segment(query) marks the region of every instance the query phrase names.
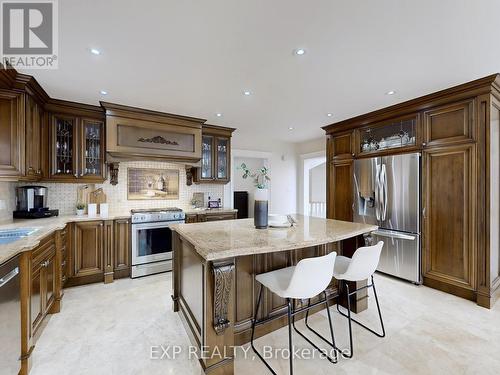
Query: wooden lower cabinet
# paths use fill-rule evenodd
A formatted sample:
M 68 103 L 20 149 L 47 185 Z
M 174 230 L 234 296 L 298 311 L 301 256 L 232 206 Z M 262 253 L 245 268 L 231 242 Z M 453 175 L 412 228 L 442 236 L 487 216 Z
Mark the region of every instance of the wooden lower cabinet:
M 129 277 L 131 265 L 131 232 L 130 219 L 119 219 L 115 220 L 79 222 L 72 223 L 70 233 L 71 241 L 67 253 L 68 272 L 66 286 L 80 285 L 97 282 L 111 283 L 115 278 Z
M 472 143 L 457 146 L 443 147 L 424 151 L 422 160 L 423 178 L 423 206 L 422 210 L 423 222 L 423 268 L 424 284 L 448 290 L 465 297 L 472 298 L 475 287 L 475 271 L 476 267 L 475 250 L 475 188 L 476 184 L 475 155 L 476 146 Z
M 68 286 L 78 285 L 102 281 L 104 280 L 104 221 L 89 221 L 87 222 L 77 222 L 71 224 L 72 229 L 72 241 L 69 259 L 70 265 L 70 272 L 67 282 Z
M 114 225 L 114 278 L 130 277 L 131 265 L 131 228 L 129 219 L 121 219 L 119 220 L 115 220 Z
M 35 335 L 40 323 L 50 310 L 55 300 L 57 267 L 56 260 L 56 248 L 55 237 L 51 236 L 38 248 L 32 253 L 31 260 L 31 291 L 30 296 L 31 318 L 31 334 Z
M 21 289 L 21 370 L 20 374 L 29 374 L 31 353 L 46 321 L 46 315 L 60 312 L 62 295 L 61 270 L 62 249 L 61 244 L 61 230 L 56 232 L 42 239 L 38 247 L 32 250 L 21 254 L 20 263 Z
M 190 213 L 186 214 L 185 222 L 187 223 L 208 222 L 212 221 L 231 220 L 237 219 L 237 212 L 213 212 L 207 211 L 209 212 L 204 212 L 196 214 L 192 214 Z

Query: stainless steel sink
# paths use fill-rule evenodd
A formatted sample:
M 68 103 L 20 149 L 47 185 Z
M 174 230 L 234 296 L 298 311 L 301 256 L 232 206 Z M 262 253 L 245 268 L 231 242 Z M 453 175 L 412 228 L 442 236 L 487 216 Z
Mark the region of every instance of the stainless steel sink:
M 0 244 L 6 244 L 11 243 L 20 239 L 31 235 L 36 232 L 39 228 L 20 228 L 16 229 L 6 229 L 0 230 Z

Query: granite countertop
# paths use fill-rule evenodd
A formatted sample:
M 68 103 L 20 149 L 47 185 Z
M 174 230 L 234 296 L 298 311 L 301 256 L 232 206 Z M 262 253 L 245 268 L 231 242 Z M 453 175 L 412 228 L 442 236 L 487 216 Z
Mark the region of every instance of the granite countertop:
M 11 219 L 0 222 L 0 230 L 26 228 L 37 228 L 38 230 L 31 235 L 7 244 L 0 244 L 0 264 L 8 260 L 25 251 L 29 251 L 37 247 L 42 239 L 56 231 L 64 228 L 68 223 L 75 222 L 80 222 L 100 220 L 109 220 L 126 219 L 131 217 L 130 209 L 123 211 L 110 211 L 106 217 L 97 216 L 91 217 L 87 215 L 80 216 L 74 215 L 66 215 L 54 217 L 38 219 Z M 189 210 L 183 211 L 187 214 L 201 214 L 213 212 L 224 213 L 237 212 L 237 209 L 224 208 L 219 209 L 211 209 Z
M 42 239 L 56 231 L 64 228 L 68 223 L 101 220 L 113 220 L 131 217 L 130 210 L 123 212 L 110 212 L 108 216 L 104 217 L 99 216 L 91 217 L 87 215 L 80 216 L 74 215 L 61 216 L 38 219 L 12 219 L 0 222 L 0 230 L 27 228 L 37 228 L 38 230 L 31 235 L 7 244 L 0 244 L 0 264 L 14 257 L 22 252 L 31 250 L 37 247 Z
M 253 219 L 247 219 L 173 225 L 171 228 L 193 245 L 200 256 L 208 261 L 212 261 L 230 257 L 267 253 L 315 246 L 338 241 L 373 231 L 379 227 L 372 225 L 312 217 L 296 214 L 292 215 L 297 221 L 296 226 L 289 228 L 270 228 L 261 230 L 255 229 Z

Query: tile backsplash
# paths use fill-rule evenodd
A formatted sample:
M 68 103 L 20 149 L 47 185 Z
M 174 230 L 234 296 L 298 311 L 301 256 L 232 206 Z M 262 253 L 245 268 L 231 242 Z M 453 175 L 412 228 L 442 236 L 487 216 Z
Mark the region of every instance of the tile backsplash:
M 0 182 L 0 221 L 7 220 L 12 218 L 12 213 L 15 209 L 15 191 L 16 183 L 8 182 Z
M 188 186 L 186 184 L 186 173 L 184 165 L 171 163 L 148 161 L 135 161 L 133 162 L 121 162 L 120 165 L 118 179 L 118 185 L 113 186 L 109 183 L 109 179 L 102 184 L 95 184 L 96 188 L 102 188 L 107 196 L 110 211 L 127 211 L 131 209 L 144 208 L 152 208 L 174 206 L 184 209 L 190 208 L 190 202 L 195 192 L 202 192 L 205 196 L 205 204 L 209 196 L 213 199 L 224 198 L 224 186 L 217 184 L 203 184 Z M 140 168 L 169 169 L 179 169 L 179 199 L 173 200 L 127 200 L 127 167 Z M 27 185 L 41 185 L 48 187 L 48 206 L 52 209 L 58 209 L 61 215 L 67 215 L 74 214 L 77 201 L 77 187 L 82 184 L 63 183 L 37 182 L 39 183 L 0 183 L 0 220 L 4 220 L 12 217 L 12 212 L 15 208 L 15 187 Z M 6 201 L 5 205 L 6 209 L 2 209 L 2 201 Z

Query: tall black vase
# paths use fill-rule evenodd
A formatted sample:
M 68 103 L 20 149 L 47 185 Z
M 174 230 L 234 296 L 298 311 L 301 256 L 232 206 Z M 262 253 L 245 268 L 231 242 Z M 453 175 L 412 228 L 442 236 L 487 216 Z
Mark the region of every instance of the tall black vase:
M 256 188 L 254 195 L 255 200 L 254 211 L 254 224 L 257 229 L 266 229 L 268 226 L 268 199 L 269 193 L 268 189 L 264 188 Z
M 268 201 L 266 200 L 255 200 L 254 211 L 254 224 L 257 229 L 266 229 L 268 226 Z

